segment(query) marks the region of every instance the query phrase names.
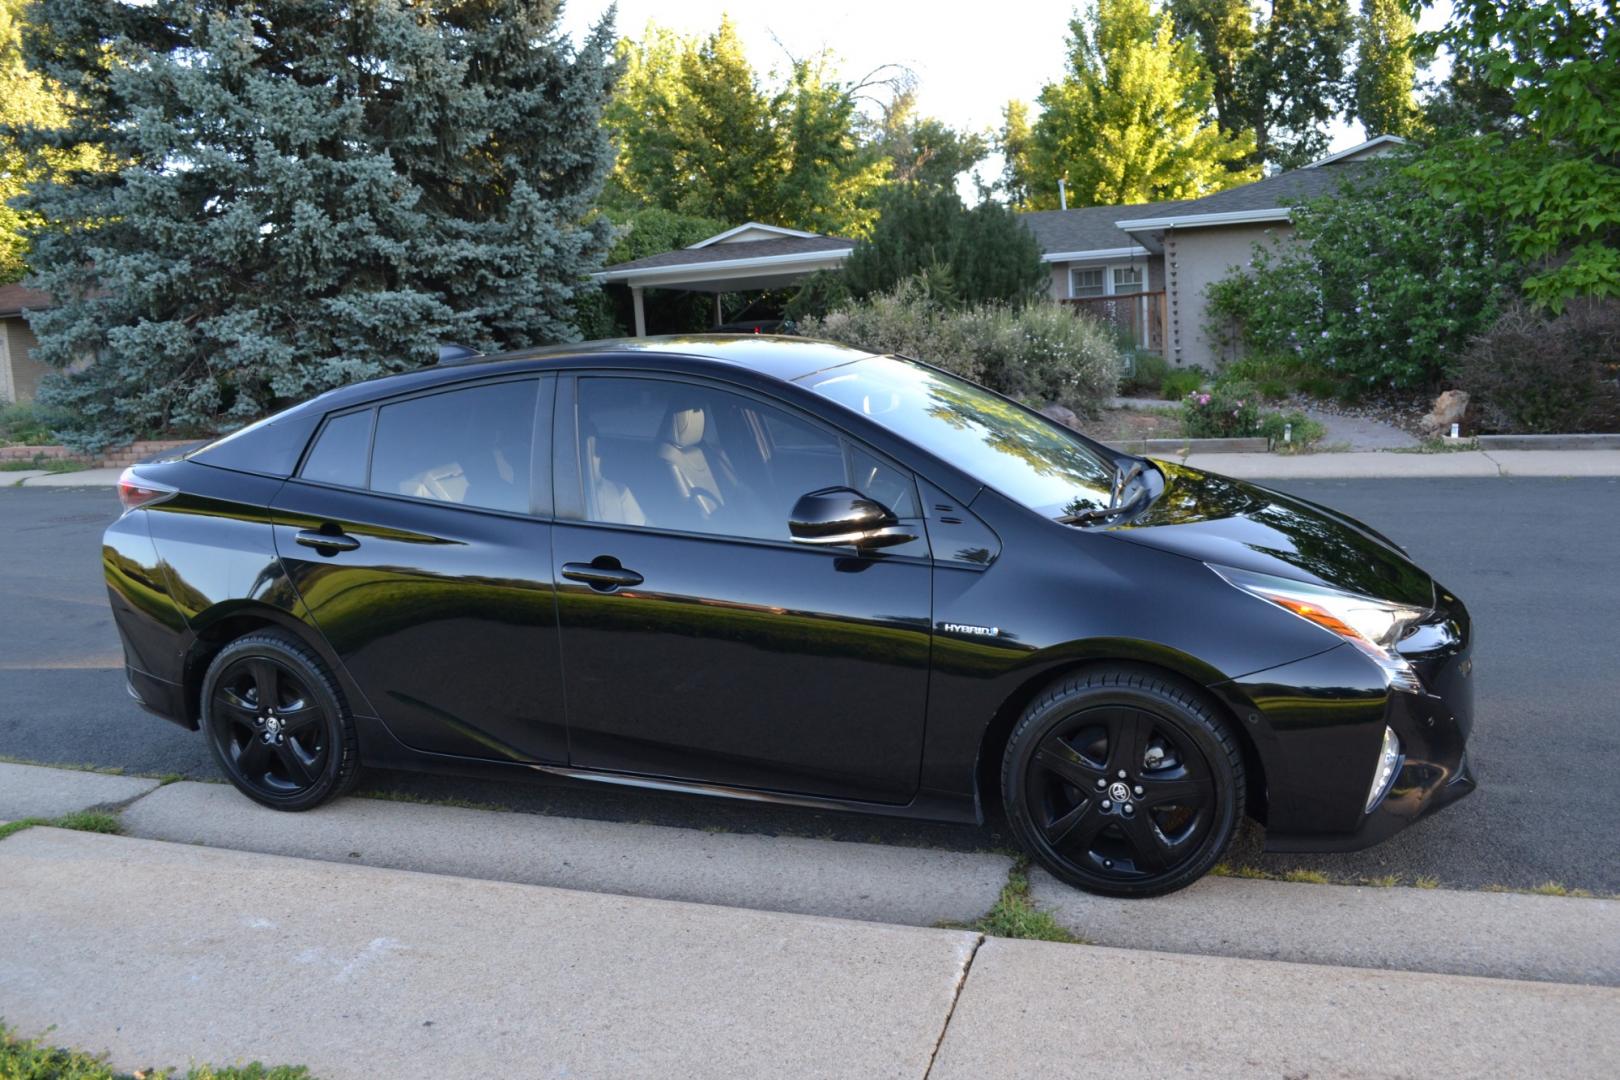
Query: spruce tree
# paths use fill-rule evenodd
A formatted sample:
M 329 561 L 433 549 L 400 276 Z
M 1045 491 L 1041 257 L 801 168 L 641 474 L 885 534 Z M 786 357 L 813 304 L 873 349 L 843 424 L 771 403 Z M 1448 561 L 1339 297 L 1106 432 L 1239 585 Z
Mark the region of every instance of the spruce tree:
M 598 123 L 613 77 L 611 28 L 605 20 L 577 49 L 557 33 L 558 0 L 360 0 L 155 0 L 139 6 L 114 0 L 38 0 L 24 46 L 30 66 L 75 95 L 68 126 L 24 128 L 22 145 L 87 146 L 121 165 L 114 174 L 55 167 L 21 204 L 54 227 L 32 233 L 34 283 L 54 295 L 56 307 L 34 318 L 40 358 L 61 370 L 41 395 L 72 410 L 81 426 L 68 437 L 86 447 L 146 433 L 227 428 L 323 389 L 431 360 L 440 341 L 455 340 L 487 350 L 572 339 L 574 302 L 611 239 L 609 225 L 590 216 L 612 154 Z
M 843 264 L 842 276 L 850 295 L 860 298 L 887 291 L 904 281 L 923 279 L 932 299 L 950 305 L 1000 303 L 1019 307 L 1041 298 L 1049 287 L 1049 276 L 1038 242 L 1013 210 L 988 198 L 973 209 L 966 208 L 954 191 L 930 185 L 894 185 L 880 199 L 880 215 L 870 238 L 858 244 Z

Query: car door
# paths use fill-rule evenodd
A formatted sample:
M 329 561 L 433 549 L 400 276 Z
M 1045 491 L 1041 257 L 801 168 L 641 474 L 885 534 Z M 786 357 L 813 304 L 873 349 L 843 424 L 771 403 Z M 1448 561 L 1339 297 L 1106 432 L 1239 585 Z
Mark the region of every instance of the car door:
M 327 416 L 299 471 L 275 500 L 276 548 L 312 619 L 368 699 L 365 704 L 401 742 L 416 750 L 488 759 L 564 763 L 566 747 L 550 560 L 549 425 L 554 379 L 533 377 L 464 383 Z
M 582 373 L 559 381 L 555 480 L 558 502 L 553 548 L 572 763 L 578 767 L 854 800 L 904 804 L 917 790 L 926 703 L 931 624 L 930 565 L 913 478 L 815 420 L 732 386 L 676 378 Z M 855 548 L 806 548 L 788 539 L 788 515 L 800 495 L 857 481 L 916 527 L 917 541 L 863 557 Z

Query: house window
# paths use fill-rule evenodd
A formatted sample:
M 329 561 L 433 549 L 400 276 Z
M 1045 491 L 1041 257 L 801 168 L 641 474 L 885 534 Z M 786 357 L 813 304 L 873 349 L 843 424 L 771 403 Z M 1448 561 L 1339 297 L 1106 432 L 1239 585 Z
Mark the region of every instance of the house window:
M 1113 294 L 1143 292 L 1144 286 L 1142 268 L 1134 266 L 1122 266 L 1112 268 L 1112 274 Z
M 1087 269 L 1073 268 L 1070 272 L 1070 296 L 1075 297 L 1101 296 L 1106 294 L 1104 270 L 1100 268 L 1091 268 Z

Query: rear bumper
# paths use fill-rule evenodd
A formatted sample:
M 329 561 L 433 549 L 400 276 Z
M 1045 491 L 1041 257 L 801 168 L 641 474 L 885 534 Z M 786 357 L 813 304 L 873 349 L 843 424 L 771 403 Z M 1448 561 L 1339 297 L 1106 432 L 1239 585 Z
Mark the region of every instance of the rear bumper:
M 159 678 L 126 663 L 126 690 L 131 698 L 148 712 L 186 728 L 195 730 L 196 725 L 189 720 L 184 705 L 182 686 Z

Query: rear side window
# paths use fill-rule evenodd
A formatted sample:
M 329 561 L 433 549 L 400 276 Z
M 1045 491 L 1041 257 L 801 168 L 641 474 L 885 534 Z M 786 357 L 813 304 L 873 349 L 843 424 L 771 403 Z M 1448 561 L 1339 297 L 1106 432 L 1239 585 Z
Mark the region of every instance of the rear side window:
M 484 385 L 405 400 L 379 408 L 368 486 L 375 491 L 524 514 L 531 511 L 531 461 L 538 380 L 529 380 Z
M 366 481 L 367 457 L 370 441 L 373 413 L 370 409 L 334 417 L 326 424 L 305 463 L 300 475 L 304 479 L 317 482 L 364 488 Z

